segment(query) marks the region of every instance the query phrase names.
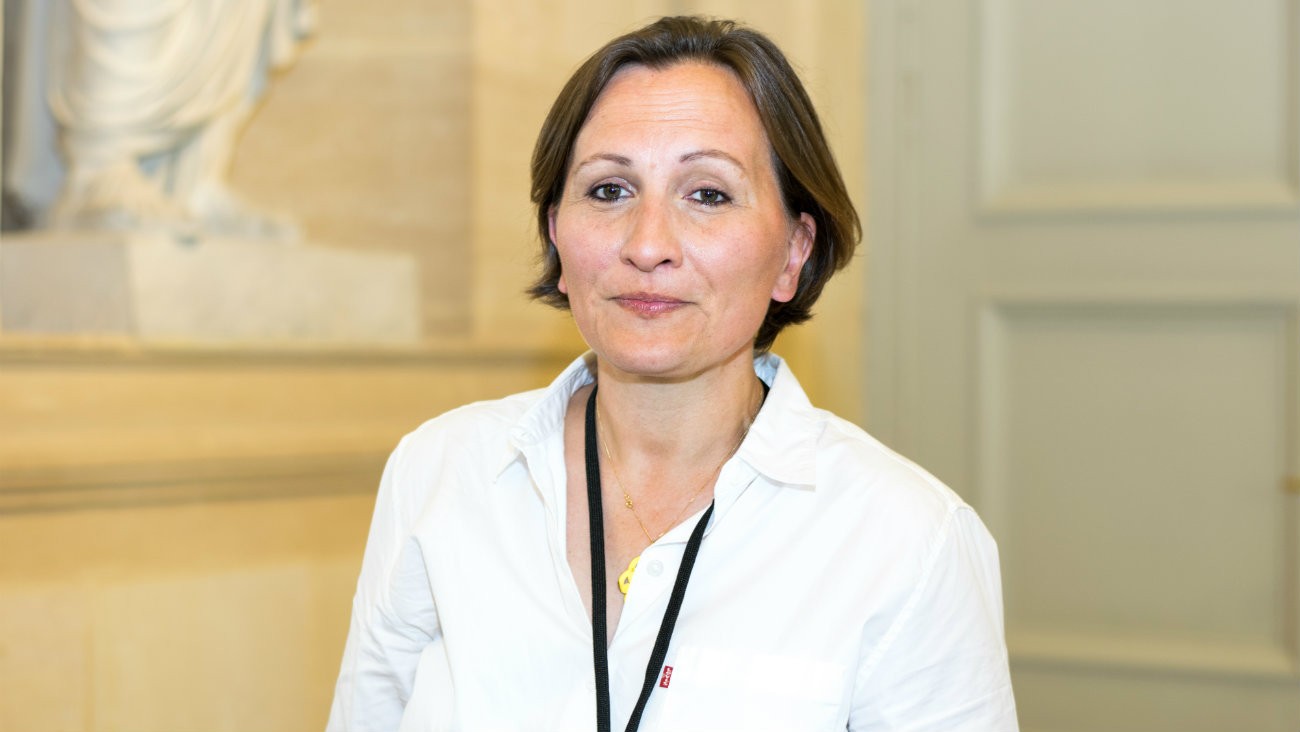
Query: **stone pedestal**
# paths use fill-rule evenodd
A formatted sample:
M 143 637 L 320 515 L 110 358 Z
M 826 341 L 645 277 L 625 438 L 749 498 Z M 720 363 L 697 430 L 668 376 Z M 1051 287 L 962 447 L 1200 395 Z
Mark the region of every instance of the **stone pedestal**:
M 420 339 L 418 276 L 415 260 L 406 254 L 331 249 L 319 246 L 208 237 L 188 241 L 163 234 L 51 231 L 5 235 L 0 244 L 0 331 L 16 334 L 87 334 L 136 336 L 143 341 L 256 344 L 411 345 Z

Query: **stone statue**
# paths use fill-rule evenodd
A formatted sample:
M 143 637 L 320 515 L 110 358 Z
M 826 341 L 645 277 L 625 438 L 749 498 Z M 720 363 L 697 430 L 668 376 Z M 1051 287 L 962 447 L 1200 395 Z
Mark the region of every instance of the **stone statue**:
M 20 0 L 24 49 L 19 63 L 28 98 L 16 100 L 20 109 L 6 162 L 9 193 L 18 197 L 52 228 L 174 231 L 251 238 L 296 238 L 292 223 L 258 211 L 229 190 L 226 177 L 238 133 L 265 86 L 269 71 L 290 62 L 297 44 L 314 24 L 312 0 Z M 62 161 L 38 154 L 39 142 L 55 137 L 41 128 L 42 121 L 55 127 Z M 56 165 L 62 180 L 54 200 L 40 201 L 41 188 L 51 189 L 49 165 Z

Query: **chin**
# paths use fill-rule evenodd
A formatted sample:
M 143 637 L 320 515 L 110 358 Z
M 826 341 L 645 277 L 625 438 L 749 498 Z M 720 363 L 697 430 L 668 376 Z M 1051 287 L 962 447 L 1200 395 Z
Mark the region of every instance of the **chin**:
M 688 377 L 694 371 L 681 359 L 672 357 L 667 354 L 643 353 L 630 354 L 621 352 L 603 354 L 597 351 L 598 358 L 622 372 L 632 375 L 656 379 L 670 379 Z
M 651 379 L 669 381 L 686 380 L 726 363 L 734 358 L 736 351 L 700 353 L 689 348 L 689 344 L 652 343 L 645 341 L 634 341 L 607 348 L 593 348 L 599 359 L 622 372 Z M 744 351 L 747 360 L 752 350 L 752 343 Z
M 618 370 L 630 374 L 649 377 L 672 377 L 690 369 L 686 366 L 692 359 L 678 344 L 664 343 L 657 339 L 627 338 L 613 340 L 607 339 L 587 339 L 588 344 L 601 362 Z

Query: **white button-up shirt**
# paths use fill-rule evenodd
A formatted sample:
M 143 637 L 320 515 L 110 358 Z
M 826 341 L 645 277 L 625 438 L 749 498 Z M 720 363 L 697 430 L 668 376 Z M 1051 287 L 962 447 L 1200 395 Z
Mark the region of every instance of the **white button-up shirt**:
M 782 360 L 768 354 L 755 360 L 756 372 L 772 389 L 742 445 L 721 471 L 715 487 L 715 504 L 666 657 L 640 729 L 672 731 L 935 730 L 1004 731 L 1017 729 L 1004 640 L 997 547 L 974 512 L 952 491 L 848 422 L 813 407 Z M 328 730 L 586 731 L 596 729 L 591 624 L 566 559 L 566 498 L 563 423 L 570 396 L 594 377 L 590 354 L 576 361 L 546 389 L 462 407 L 428 422 L 400 442 L 382 477 Z M 639 695 L 650 654 L 696 514 L 668 532 L 643 552 L 608 652 L 613 729 L 623 729 Z

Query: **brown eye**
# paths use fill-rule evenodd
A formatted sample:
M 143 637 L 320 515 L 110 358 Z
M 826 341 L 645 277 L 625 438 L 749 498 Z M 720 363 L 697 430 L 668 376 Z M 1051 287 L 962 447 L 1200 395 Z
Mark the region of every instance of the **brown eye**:
M 621 185 L 614 183 L 605 183 L 597 186 L 590 191 L 589 195 L 593 198 L 600 200 L 614 201 L 626 197 L 626 190 Z
M 720 190 L 705 188 L 693 192 L 690 197 L 706 206 L 717 206 L 730 201 L 728 196 Z

